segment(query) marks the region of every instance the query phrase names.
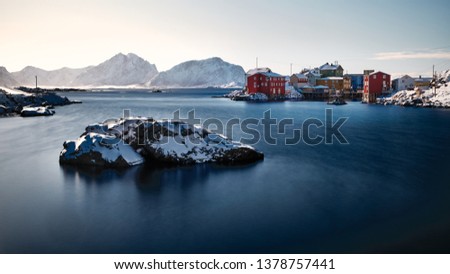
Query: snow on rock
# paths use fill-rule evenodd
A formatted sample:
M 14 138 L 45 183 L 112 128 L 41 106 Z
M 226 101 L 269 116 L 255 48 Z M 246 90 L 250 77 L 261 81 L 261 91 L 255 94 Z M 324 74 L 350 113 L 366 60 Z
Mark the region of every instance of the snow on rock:
M 227 94 L 223 95 L 223 97 L 230 98 L 234 98 L 232 97 L 243 95 L 245 92 L 242 90 L 234 90 L 232 91 Z
M 303 94 L 299 93 L 299 92 L 292 88 L 288 89 L 287 88 L 285 98 L 293 100 L 302 100 L 304 98 Z
M 85 133 L 75 141 L 67 141 L 63 143 L 64 148 L 61 152 L 60 161 L 62 163 L 68 164 L 89 165 L 109 167 L 126 167 L 136 165 L 143 163 L 143 158 L 128 145 L 124 143 L 120 138 L 114 136 L 96 133 Z
M 18 90 L 0 87 L 0 105 L 4 106 L 0 112 L 0 115 L 9 115 L 20 114 L 23 116 L 30 116 L 51 115 L 54 113 L 53 111 L 45 110 L 47 108 L 42 108 L 38 109 L 39 107 L 58 106 L 66 105 L 74 103 L 66 97 L 59 96 L 58 94 L 50 92 L 34 93 L 30 93 Z M 21 111 L 25 109 L 25 112 Z
M 249 100 L 252 101 L 268 101 L 268 96 L 266 94 L 262 93 L 254 93 L 249 95 Z
M 231 64 L 222 60 L 221 58 L 216 57 L 208 59 L 188 61 L 177 65 L 169 70 L 160 73 L 148 83 L 149 86 L 169 88 L 202 87 L 243 87 L 245 82 L 245 72 L 241 66 Z
M 46 107 L 24 107 L 21 112 L 21 116 L 25 117 L 42 116 L 50 116 L 55 114 L 55 112 L 51 110 Z
M 439 86 L 435 91 L 431 88 L 423 89 L 417 88 L 414 90 L 405 90 L 399 91 L 393 95 L 389 97 L 385 98 L 378 98 L 376 103 L 388 105 L 393 104 L 403 106 L 430 107 L 439 107 L 450 108 L 450 88 L 449 84 L 450 76 L 450 70 L 446 70 L 439 75 L 439 78 L 443 78 L 446 83 Z
M 138 117 L 115 120 L 89 125 L 79 139 L 75 141 L 66 141 L 60 155 L 60 163 L 65 164 L 102 166 L 111 167 L 123 167 L 141 164 L 145 161 L 149 164 L 157 166 L 178 165 L 213 162 L 224 164 L 242 164 L 254 162 L 263 159 L 263 153 L 256 151 L 253 147 L 232 141 L 222 135 L 213 133 L 197 125 L 191 125 L 181 121 L 156 121 L 151 118 Z

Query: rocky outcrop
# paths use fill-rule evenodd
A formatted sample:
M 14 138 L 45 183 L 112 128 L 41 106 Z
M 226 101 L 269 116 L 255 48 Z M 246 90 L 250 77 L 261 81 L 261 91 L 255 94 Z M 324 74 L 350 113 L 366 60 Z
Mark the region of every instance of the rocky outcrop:
M 64 148 L 61 153 L 60 160 L 61 163 L 86 166 L 89 165 L 107 167 L 114 167 L 123 168 L 143 163 L 143 158 L 128 145 L 124 144 L 120 138 L 110 135 L 89 132 L 84 134 L 75 141 L 66 141 L 63 145 Z
M 90 125 L 86 129 L 78 140 L 64 142 L 64 148 L 60 154 L 60 163 L 65 164 L 98 166 L 120 168 L 146 163 L 155 166 L 187 165 L 199 163 L 214 163 L 230 165 L 251 163 L 263 159 L 263 154 L 252 147 L 231 140 L 220 134 L 213 133 L 197 125 L 191 125 L 181 121 L 156 121 L 151 118 L 144 118 L 140 117 L 116 120 Z
M 21 116 L 24 117 L 44 116 L 51 116 L 55 114 L 55 112 L 46 107 L 40 106 L 42 107 L 24 107 L 21 112 Z
M 21 92 L 13 93 L 0 89 L 0 105 L 4 106 L 0 112 L 0 116 L 22 114 L 22 110 L 27 107 L 30 111 L 26 112 L 25 116 L 39 116 L 40 114 L 45 115 L 51 115 L 55 112 L 40 107 L 46 107 L 61 106 L 70 104 L 75 103 L 79 103 L 79 101 L 70 101 L 67 97 L 59 96 L 58 94 L 50 92 L 34 93 Z M 33 112 L 38 115 L 27 115 Z

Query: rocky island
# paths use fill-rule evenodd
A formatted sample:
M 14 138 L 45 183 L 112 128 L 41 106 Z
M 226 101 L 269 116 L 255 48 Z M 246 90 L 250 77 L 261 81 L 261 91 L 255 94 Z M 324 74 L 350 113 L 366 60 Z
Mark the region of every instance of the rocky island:
M 25 117 L 36 116 L 51 116 L 55 112 L 49 109 L 55 106 L 62 106 L 81 102 L 77 101 L 72 101 L 65 97 L 59 95 L 53 92 L 41 91 L 43 92 L 33 92 L 16 89 L 12 89 L 1 87 L 0 90 L 0 116 L 10 116 L 21 115 Z
M 64 142 L 59 160 L 61 164 L 115 168 L 123 168 L 146 163 L 156 166 L 166 166 L 189 165 L 199 163 L 215 163 L 227 165 L 234 165 L 252 163 L 264 158 L 263 154 L 252 147 L 238 142 L 234 142 L 222 135 L 214 133 L 197 125 L 192 125 L 182 121 L 158 121 L 151 118 L 141 117 L 123 118 L 90 125 L 86 127 L 85 131 L 78 139 Z

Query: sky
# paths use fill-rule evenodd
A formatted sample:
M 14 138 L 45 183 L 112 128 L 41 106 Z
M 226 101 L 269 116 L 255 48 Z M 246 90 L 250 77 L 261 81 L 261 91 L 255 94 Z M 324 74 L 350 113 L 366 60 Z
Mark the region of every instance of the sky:
M 273 71 L 287 75 L 291 72 L 298 72 L 303 68 L 316 67 L 328 62 L 338 61 L 347 73 L 361 73 L 365 69 L 379 70 L 392 74 L 431 75 L 433 63 L 437 70 L 450 69 L 450 0 L 398 0 L 394 1 L 320 0 L 258 0 L 125 0 L 58 1 L 42 0 L 0 0 L 0 65 L 12 72 L 30 65 L 49 70 L 65 67 L 78 68 L 101 63 L 118 53 L 134 53 L 156 65 L 159 71 L 167 70 L 183 61 L 204 59 L 217 56 L 228 62 L 240 65 L 246 70 L 256 67 L 256 57 L 260 67 L 270 67 Z

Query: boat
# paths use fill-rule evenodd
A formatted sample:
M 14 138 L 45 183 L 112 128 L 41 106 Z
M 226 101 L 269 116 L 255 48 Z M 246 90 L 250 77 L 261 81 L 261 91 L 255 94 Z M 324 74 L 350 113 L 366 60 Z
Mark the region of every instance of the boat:
M 331 99 L 333 100 L 328 101 L 327 104 L 332 105 L 343 105 L 347 104 L 343 98 L 337 96 L 333 98 Z
M 231 100 L 236 101 L 246 101 L 250 100 L 250 96 L 246 94 L 241 94 L 243 95 L 239 95 L 231 97 Z

